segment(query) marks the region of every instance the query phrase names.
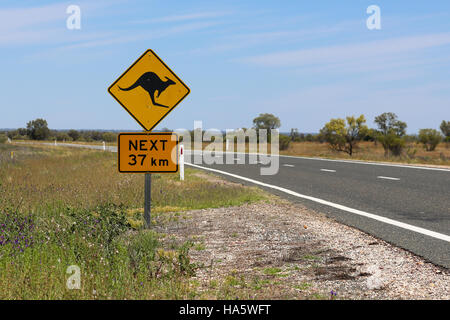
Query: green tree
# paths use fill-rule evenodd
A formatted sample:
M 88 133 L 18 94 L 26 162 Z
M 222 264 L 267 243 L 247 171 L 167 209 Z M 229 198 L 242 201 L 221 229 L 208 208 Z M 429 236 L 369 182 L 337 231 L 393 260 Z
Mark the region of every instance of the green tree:
M 445 137 L 445 141 L 448 142 L 450 142 L 450 121 L 447 121 L 443 120 L 440 126 L 440 128 L 442 132 Z
M 332 119 L 321 129 L 320 134 L 333 150 L 347 153 L 351 156 L 354 152 L 354 150 L 358 142 L 362 140 L 367 133 L 368 129 L 365 123 L 366 121 L 364 115 L 361 115 L 357 119 L 353 116 L 345 118 L 346 120 L 338 118 L 339 119 Z
M 55 138 L 59 141 L 69 141 L 73 139 L 67 134 L 69 133 L 59 131 L 57 132 L 56 133 Z
M 50 131 L 48 127 L 47 121 L 43 119 L 37 119 L 27 123 L 27 134 L 30 139 L 35 140 L 43 140 L 47 139 L 50 135 Z
M 268 131 L 271 129 L 276 129 L 280 127 L 281 125 L 280 119 L 272 114 L 266 113 L 262 114 L 261 114 L 253 120 L 253 122 L 255 129 L 267 129 Z
M 291 138 L 289 136 L 280 134 L 279 137 L 279 149 L 282 150 L 287 150 L 289 147 L 291 140 Z
M 267 130 L 267 142 L 271 142 L 271 130 L 274 129 L 278 129 L 281 125 L 280 119 L 272 114 L 266 113 L 262 114 L 261 113 L 258 117 L 254 118 L 253 123 L 258 135 L 258 140 L 259 138 L 259 129 L 263 129 Z
M 406 133 L 406 129 L 407 125 L 405 122 L 399 121 L 396 114 L 390 112 L 388 113 L 384 113 L 374 118 L 378 127 L 377 136 L 378 141 L 382 144 L 385 152 L 385 156 L 389 156 L 390 153 L 394 155 L 400 155 L 405 145 L 405 139 L 403 138 Z
M 442 138 L 441 134 L 437 130 L 433 129 L 421 129 L 419 132 L 419 141 L 423 144 L 426 151 L 431 151 L 435 150 L 436 146 L 441 142 Z
M 118 137 L 118 135 L 111 132 L 107 132 L 103 133 L 103 141 L 108 142 L 116 142 Z
M 300 135 L 297 128 L 292 128 L 289 137 L 290 135 L 291 140 L 294 141 L 299 141 L 300 139 Z
M 76 140 L 80 139 L 81 135 L 77 130 L 72 129 L 67 132 L 69 133 L 67 133 L 70 138 L 72 138 L 73 141 L 78 141 Z

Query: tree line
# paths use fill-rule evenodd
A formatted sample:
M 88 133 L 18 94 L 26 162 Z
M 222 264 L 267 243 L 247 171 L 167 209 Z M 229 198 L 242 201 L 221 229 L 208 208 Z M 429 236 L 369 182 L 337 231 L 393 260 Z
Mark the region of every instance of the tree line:
M 113 142 L 117 141 L 117 133 L 107 131 L 89 130 L 55 130 L 49 129 L 47 121 L 44 119 L 39 118 L 28 122 L 26 128 L 21 128 L 4 133 L 7 137 L 13 140 L 41 140 L 74 141 L 78 141 L 89 142 L 98 141 Z
M 321 139 L 328 143 L 333 150 L 346 153 L 351 156 L 360 141 L 373 141 L 381 144 L 387 157 L 392 156 L 401 156 L 407 142 L 416 142 L 421 143 L 426 151 L 432 151 L 436 149 L 437 145 L 443 141 L 450 142 L 450 121 L 442 121 L 440 126 L 441 132 L 433 128 L 420 129 L 417 136 L 406 134 L 407 123 L 399 120 L 396 114 L 391 112 L 385 112 L 373 119 L 378 128 L 368 128 L 364 114 L 358 117 L 350 116 L 345 119 L 339 118 L 330 120 L 320 131 L 319 135 Z
M 417 135 L 406 135 L 407 124 L 399 120 L 396 114 L 391 112 L 387 112 L 375 117 L 374 121 L 377 128 L 368 128 L 364 114 L 358 117 L 350 116 L 344 118 L 335 118 L 326 123 L 318 134 L 308 133 L 299 133 L 297 128 L 292 128 L 289 134 L 279 134 L 279 141 L 280 150 L 288 149 L 291 142 L 313 142 L 328 143 L 331 149 L 353 155 L 360 141 L 370 141 L 381 144 L 387 157 L 391 155 L 398 156 L 404 151 L 405 145 L 409 142 L 421 143 L 426 151 L 432 151 L 436 149 L 437 145 L 443 141 L 450 143 L 450 121 L 442 120 L 439 131 L 431 128 L 421 129 Z M 117 133 L 105 131 L 91 130 L 52 130 L 48 128 L 48 122 L 44 119 L 36 119 L 28 122 L 26 128 L 21 128 L 0 134 L 0 143 L 9 138 L 13 140 L 23 139 L 36 140 L 81 141 L 87 142 L 98 141 L 117 142 Z M 270 143 L 270 130 L 280 128 L 281 122 L 279 118 L 269 113 L 263 113 L 253 119 L 253 128 L 257 130 L 266 129 L 269 134 L 268 141 Z M 164 128 L 163 131 L 171 132 L 171 129 Z M 191 139 L 194 136 L 192 130 Z

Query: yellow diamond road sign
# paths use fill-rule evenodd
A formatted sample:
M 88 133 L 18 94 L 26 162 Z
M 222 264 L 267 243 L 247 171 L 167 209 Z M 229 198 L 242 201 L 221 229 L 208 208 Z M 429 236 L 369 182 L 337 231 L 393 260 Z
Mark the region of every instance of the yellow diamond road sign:
M 182 81 L 153 51 L 149 49 L 108 88 L 108 91 L 130 114 L 146 131 L 150 131 L 190 93 L 190 90 Z

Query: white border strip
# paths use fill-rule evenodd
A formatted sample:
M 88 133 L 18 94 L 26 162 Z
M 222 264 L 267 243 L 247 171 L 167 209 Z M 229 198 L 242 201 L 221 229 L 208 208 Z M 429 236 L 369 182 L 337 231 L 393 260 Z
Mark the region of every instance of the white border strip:
M 450 236 L 419 227 L 408 224 L 384 217 L 338 204 L 332 202 L 298 193 L 285 188 L 265 183 L 259 181 L 223 171 L 205 167 L 186 162 L 185 164 L 191 166 L 201 169 L 226 175 L 249 182 L 286 193 L 294 196 L 339 209 L 345 211 L 362 216 L 411 231 L 432 237 L 443 241 L 450 242 Z

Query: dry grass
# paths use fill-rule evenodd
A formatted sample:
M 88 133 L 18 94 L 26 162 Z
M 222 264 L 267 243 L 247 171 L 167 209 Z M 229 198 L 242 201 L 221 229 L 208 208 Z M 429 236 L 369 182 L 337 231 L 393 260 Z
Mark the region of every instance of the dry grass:
M 450 143 L 440 143 L 435 150 L 430 152 L 425 150 L 421 144 L 415 143 L 407 143 L 402 156 L 395 156 L 385 157 L 383 148 L 379 143 L 369 142 L 362 142 L 358 144 L 352 156 L 345 153 L 332 150 L 327 143 L 313 142 L 291 142 L 287 150 L 280 150 L 280 154 L 285 155 L 328 158 L 333 159 L 347 159 L 371 161 L 392 162 L 415 164 L 441 165 L 450 166 Z M 202 146 L 204 150 L 210 143 L 204 142 Z M 245 144 L 245 152 L 249 152 L 249 145 Z M 269 143 L 267 153 L 272 152 Z M 225 150 L 225 142 L 222 149 Z M 236 145 L 234 151 L 238 151 Z
M 94 150 L 41 146 L 0 145 L 0 299 L 172 299 L 189 298 L 196 294 L 190 284 L 190 278 L 199 266 L 190 263 L 189 252 L 192 242 L 174 243 L 164 235 L 142 229 L 142 216 L 144 177 L 138 174 L 120 174 L 117 170 L 116 154 Z M 238 205 L 262 200 L 266 196 L 254 188 L 209 181 L 198 176 L 195 170 L 186 169 L 184 183 L 181 183 L 177 174 L 153 175 L 152 184 L 152 211 L 153 225 L 178 219 L 185 210 Z M 78 265 L 81 269 L 82 289 L 69 291 L 66 286 L 66 268 L 70 265 Z
M 423 149 L 421 145 L 414 143 L 410 143 L 406 146 L 404 154 L 399 157 L 384 157 L 384 150 L 380 144 L 376 144 L 372 142 L 363 142 L 359 144 L 353 156 L 344 153 L 331 150 L 326 143 L 312 142 L 295 142 L 290 144 L 288 150 L 282 151 L 280 153 L 285 155 L 332 158 L 365 160 L 370 161 L 386 161 L 416 164 L 450 165 L 450 144 L 441 143 L 435 150 L 436 151 L 428 152 Z

